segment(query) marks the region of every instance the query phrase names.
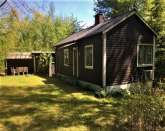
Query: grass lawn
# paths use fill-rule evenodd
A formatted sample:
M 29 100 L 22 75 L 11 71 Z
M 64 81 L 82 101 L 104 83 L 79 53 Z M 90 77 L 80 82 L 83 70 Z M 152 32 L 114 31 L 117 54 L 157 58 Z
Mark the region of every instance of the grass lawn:
M 89 92 L 83 90 L 75 86 L 71 86 L 60 81 L 54 78 L 48 78 L 30 75 L 28 76 L 12 76 L 0 77 L 0 131 L 6 131 L 10 130 L 19 131 L 45 131 L 58 130 L 62 131 L 69 130 L 77 131 L 96 130 L 126 130 L 124 121 L 125 123 L 124 110 L 128 107 L 125 107 L 126 99 L 116 99 L 112 98 L 100 99 L 95 98 L 93 94 Z

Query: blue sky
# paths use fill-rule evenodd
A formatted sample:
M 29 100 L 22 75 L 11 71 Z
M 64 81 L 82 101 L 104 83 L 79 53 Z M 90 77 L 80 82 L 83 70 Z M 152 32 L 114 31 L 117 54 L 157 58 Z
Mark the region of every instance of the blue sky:
M 77 20 L 81 22 L 82 25 L 89 26 L 93 24 L 94 22 L 94 15 L 95 13 L 93 9 L 94 7 L 94 0 L 28 0 L 25 2 L 33 3 L 37 3 L 37 5 L 39 5 L 42 9 L 46 10 L 46 6 L 47 8 L 50 3 L 52 4 L 53 2 L 55 9 L 55 13 L 56 15 L 65 16 L 70 16 L 72 15 L 77 18 Z

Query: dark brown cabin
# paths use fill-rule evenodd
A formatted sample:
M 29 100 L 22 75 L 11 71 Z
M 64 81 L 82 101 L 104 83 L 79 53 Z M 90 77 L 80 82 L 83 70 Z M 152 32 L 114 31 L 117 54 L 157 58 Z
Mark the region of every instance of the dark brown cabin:
M 75 33 L 61 41 L 55 45 L 56 59 L 56 74 L 68 77 L 72 79 L 76 79 L 81 81 L 90 83 L 104 87 L 108 87 L 118 85 L 123 85 L 143 80 L 154 80 L 154 63 L 155 41 L 156 33 L 152 29 L 143 19 L 142 17 L 138 15 L 134 10 L 125 14 L 109 19 L 105 21 L 104 18 L 101 14 L 95 16 L 95 25 L 88 28 L 84 29 L 79 32 Z

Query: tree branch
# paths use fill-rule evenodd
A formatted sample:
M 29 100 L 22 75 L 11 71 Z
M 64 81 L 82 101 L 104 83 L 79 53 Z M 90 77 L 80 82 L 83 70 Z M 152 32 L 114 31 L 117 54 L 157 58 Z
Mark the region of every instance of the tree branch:
M 0 4 L 0 9 L 7 1 L 8 0 L 4 0 L 3 3 Z

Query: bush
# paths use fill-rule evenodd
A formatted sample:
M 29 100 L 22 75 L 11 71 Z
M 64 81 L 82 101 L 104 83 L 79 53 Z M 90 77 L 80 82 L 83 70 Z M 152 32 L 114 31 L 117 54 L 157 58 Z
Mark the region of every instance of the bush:
M 129 93 L 124 89 L 120 89 L 122 88 L 116 90 L 112 90 L 109 94 L 109 96 L 115 97 L 116 98 L 120 98 L 124 97 Z
M 129 89 L 130 93 L 133 94 L 140 94 L 151 95 L 152 93 L 152 82 L 150 81 L 146 81 L 148 82 L 143 82 L 142 84 L 142 82 L 131 84 L 130 88 Z
M 104 89 L 100 91 L 95 92 L 95 96 L 99 98 L 112 97 L 117 98 L 121 98 L 127 96 L 128 94 L 127 90 L 125 90 L 120 88 L 118 89 L 113 89 L 109 92 L 106 91 L 106 89 Z
M 128 120 L 129 126 L 131 129 L 129 130 L 137 130 L 154 131 L 160 129 L 164 127 L 165 127 L 165 109 L 163 105 L 163 99 L 162 101 L 159 97 L 155 97 L 146 95 L 142 95 L 138 94 L 139 95 L 134 94 L 129 100 L 127 104 L 126 103 L 125 111 L 127 111 L 126 114 L 128 116 Z
M 159 88 L 164 90 L 165 92 L 165 83 L 159 82 L 158 84 Z
M 96 91 L 95 93 L 95 97 L 100 98 L 104 98 L 108 95 L 107 94 L 106 90 L 102 90 L 100 91 Z
M 49 60 L 50 54 L 41 54 L 38 58 L 38 64 L 37 71 L 42 74 L 48 74 L 49 66 Z
M 141 83 L 136 83 L 130 87 L 130 92 L 134 95 L 130 95 L 130 97 L 126 105 L 125 106 L 126 116 L 128 116 L 127 120 L 129 125 L 130 130 L 138 130 L 153 131 L 161 129 L 165 127 L 165 110 L 164 99 L 160 99 L 162 98 L 159 96 L 153 96 L 151 91 L 152 87 L 151 84 Z

